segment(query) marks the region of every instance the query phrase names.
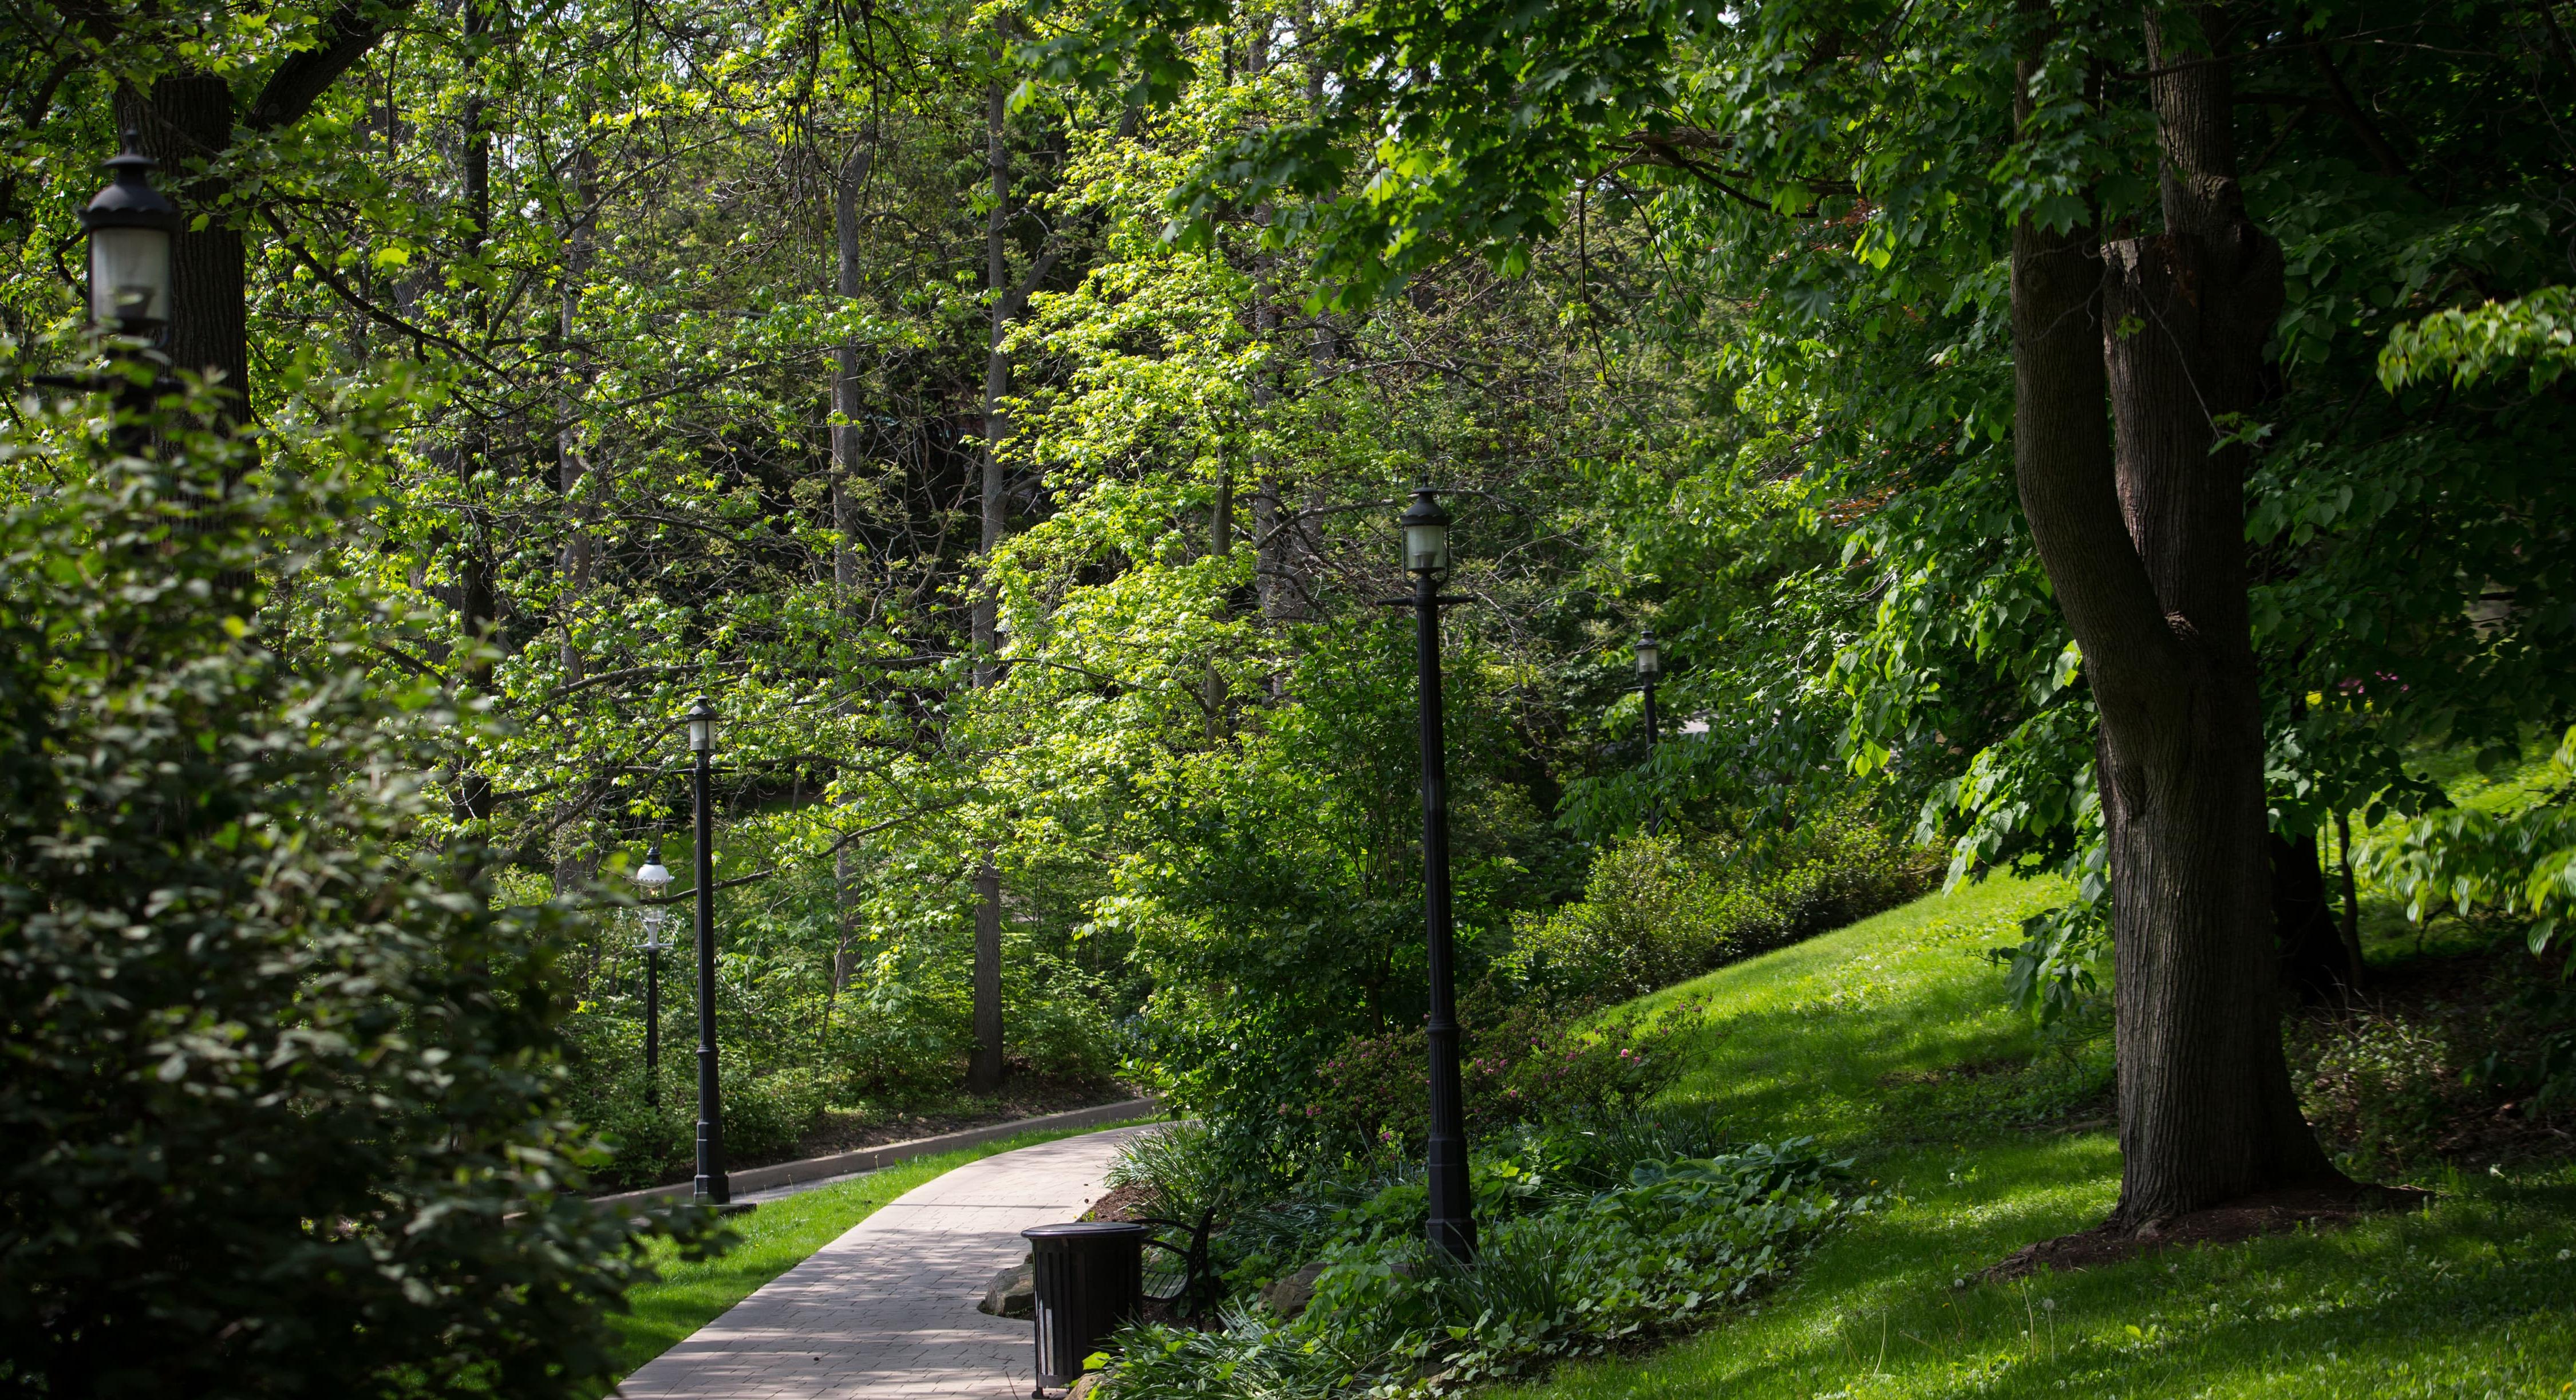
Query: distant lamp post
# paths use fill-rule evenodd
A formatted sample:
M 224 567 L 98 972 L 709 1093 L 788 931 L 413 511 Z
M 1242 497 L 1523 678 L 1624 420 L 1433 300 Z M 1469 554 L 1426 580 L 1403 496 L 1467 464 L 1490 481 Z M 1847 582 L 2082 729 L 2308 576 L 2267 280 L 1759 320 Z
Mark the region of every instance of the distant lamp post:
M 1440 597 L 1439 588 L 1452 566 L 1447 534 L 1450 518 L 1431 488 L 1421 487 L 1401 517 L 1405 568 L 1416 581 L 1410 602 L 1416 614 L 1426 931 L 1430 1000 L 1427 1022 L 1429 1056 L 1428 1236 L 1434 1245 L 1460 1261 L 1473 1257 L 1476 1245 L 1464 1128 L 1456 1003 L 1440 657 L 1439 607 L 1460 600 Z
M 646 954 L 646 1018 L 644 1055 L 646 1074 L 644 1101 L 649 1106 L 658 1106 L 659 1022 L 659 959 L 670 946 L 662 940 L 669 912 L 657 904 L 647 904 L 641 915 L 646 938 L 640 949 Z M 648 851 L 646 863 L 633 875 L 647 900 L 659 900 L 675 878 L 662 863 L 658 843 Z
M 688 737 L 693 756 L 695 923 L 698 972 L 697 1005 L 699 1023 L 695 1198 L 718 1205 L 730 1204 L 730 1187 L 723 1165 L 716 1033 L 711 781 L 711 756 L 714 744 L 716 712 L 709 700 L 700 696 L 687 714 Z
M 1635 644 L 1636 670 L 1641 682 L 1645 741 L 1650 754 L 1658 739 L 1658 721 L 1656 703 L 1656 683 L 1661 671 L 1660 644 L 1650 627 L 1641 632 Z M 1650 806 L 1645 825 L 1647 835 L 1653 835 L 1658 831 L 1660 814 L 1659 804 Z
M 159 163 L 135 150 L 137 133 L 127 131 L 124 150 L 104 163 L 113 181 L 94 196 L 81 214 L 88 241 L 91 315 L 101 326 L 136 336 L 150 336 L 170 319 L 173 241 L 179 222 L 179 210 L 149 182 L 149 174 Z

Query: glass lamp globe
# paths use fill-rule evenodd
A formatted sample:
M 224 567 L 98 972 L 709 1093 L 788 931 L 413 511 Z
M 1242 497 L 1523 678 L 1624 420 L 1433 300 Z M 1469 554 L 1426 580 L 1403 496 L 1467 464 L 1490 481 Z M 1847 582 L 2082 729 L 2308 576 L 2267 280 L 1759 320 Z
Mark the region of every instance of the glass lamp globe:
M 1452 517 L 1438 504 L 1435 491 L 1425 486 L 1413 491 L 1413 503 L 1398 520 L 1404 537 L 1405 570 L 1411 573 L 1434 576 L 1446 575 L 1451 565 L 1447 536 Z
M 659 899 L 673 880 L 673 875 L 661 862 L 658 845 L 648 851 L 646 863 L 637 870 L 633 876 L 647 899 Z M 667 910 L 657 906 L 647 906 L 642 912 L 642 920 L 647 937 L 647 951 L 660 947 L 659 936 L 667 917 Z

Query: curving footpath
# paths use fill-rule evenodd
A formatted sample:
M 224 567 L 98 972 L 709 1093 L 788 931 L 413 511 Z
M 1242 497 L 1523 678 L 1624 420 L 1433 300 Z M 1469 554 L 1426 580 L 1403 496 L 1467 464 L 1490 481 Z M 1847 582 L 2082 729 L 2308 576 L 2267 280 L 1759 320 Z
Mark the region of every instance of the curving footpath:
M 1027 1397 L 1034 1386 L 1032 1323 L 986 1316 L 974 1308 L 994 1272 L 1024 1256 L 1023 1228 L 1074 1219 L 1106 1190 L 1101 1180 L 1121 1142 L 1156 1125 L 1141 1125 L 1059 1140 L 989 1157 L 955 1169 L 898 1198 L 627 1378 L 619 1392 L 633 1400 L 904 1400 L 914 1397 Z

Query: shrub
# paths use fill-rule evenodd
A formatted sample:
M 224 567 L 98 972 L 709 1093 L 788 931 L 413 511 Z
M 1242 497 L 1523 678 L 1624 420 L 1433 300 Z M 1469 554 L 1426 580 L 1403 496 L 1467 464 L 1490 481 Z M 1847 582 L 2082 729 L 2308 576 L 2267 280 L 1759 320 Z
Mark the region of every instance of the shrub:
M 619 1072 L 584 1076 L 581 1092 L 567 1103 L 570 1113 L 602 1138 L 609 1156 L 591 1172 L 600 1185 L 637 1188 L 685 1178 L 694 1170 L 696 1106 L 694 1056 L 686 1053 L 663 1060 L 659 1105 L 648 1106 L 643 1099 L 644 1075 L 640 1064 Z M 832 1097 L 830 1081 L 818 1070 L 800 1067 L 764 1073 L 719 1061 L 724 1150 L 729 1164 L 787 1156 L 815 1128 Z
M 2348 1167 L 2368 1175 L 2429 1158 L 2455 1098 L 2466 1097 L 2460 1085 L 2463 1058 L 2439 1022 L 2362 1010 L 2342 1019 L 2327 1035 L 2292 1035 L 2290 1051 L 2302 1082 L 2303 1110 L 2325 1140 L 2339 1147 Z
M 1417 1231 L 1401 1228 L 1416 1183 L 1390 1185 L 1363 1210 L 1344 1212 L 1344 1234 L 1323 1251 L 1310 1305 L 1294 1320 L 1238 1302 L 1223 1310 L 1224 1327 L 1214 1333 L 1159 1325 L 1130 1328 L 1115 1340 L 1103 1390 L 1112 1397 L 1211 1396 L 1295 1400 L 1432 1395 L 1537 1371 L 1556 1361 L 1687 1328 L 1778 1278 L 1805 1246 L 1869 1203 L 1839 1198 L 1831 1187 L 1844 1165 L 1826 1162 L 1802 1140 L 1713 1158 L 1634 1163 L 1625 1182 L 1600 1192 L 1533 1191 L 1527 1213 L 1489 1220 L 1475 1266 L 1463 1269 L 1430 1252 Z M 1514 1174 L 1488 1163 L 1482 1180 Z
M 1075 965 L 1034 948 L 1015 949 L 1016 959 L 1010 966 L 1017 975 L 1006 984 L 1008 1014 L 1005 1021 L 1007 1055 L 1020 1071 L 1068 1080 L 1106 1080 L 1113 1074 L 1120 1060 L 1120 1036 L 1107 1011 L 1105 988 Z
M 1606 848 L 1595 862 L 1582 899 L 1541 917 L 1525 917 L 1515 930 L 1513 946 L 1498 962 L 1498 974 L 1549 1000 L 1621 999 L 1682 981 L 1718 966 L 1838 927 L 1912 898 L 1929 886 L 1935 864 L 1897 838 L 1846 813 L 1812 822 L 1764 858 L 1728 842 L 1688 849 L 1672 836 L 1637 837 Z
M 2399 1175 L 2462 1159 L 2488 1161 L 2563 1152 L 2564 1115 L 2550 1093 L 2546 1057 L 2569 1036 L 2570 1001 L 2555 982 L 2535 983 L 2527 955 L 2509 946 L 2484 954 L 2421 963 L 2382 974 L 2390 984 L 2379 994 L 2344 1008 L 2306 1013 L 2289 1021 L 2284 1043 L 2305 1114 L 2348 1172 L 2371 1176 Z
M 1143 1192 L 1140 1214 L 1195 1221 L 1203 1212 L 1222 1211 L 1252 1195 L 1262 1183 L 1246 1178 L 1227 1156 L 1217 1136 L 1201 1123 L 1184 1121 L 1131 1137 L 1122 1147 L 1103 1178 L 1111 1188 L 1137 1188 Z
M 573 1127 L 555 1113 L 559 1015 L 547 918 L 496 911 L 482 855 L 466 841 L 425 848 L 417 834 L 437 811 L 415 779 L 435 755 L 430 696 L 378 693 L 352 651 L 373 627 L 372 600 L 302 570 L 325 549 L 350 495 L 335 480 L 294 475 L 314 445 L 265 439 L 266 471 L 226 486 L 246 449 L 173 412 L 156 423 L 157 461 L 120 454 L 78 403 L 61 411 L 22 401 L 0 461 L 53 483 L 0 512 L 0 1024 L 0 1351 L 11 1391 L 47 1395 L 595 1394 L 610 1367 L 605 1322 L 639 1267 L 629 1223 L 582 1203 Z M 254 612 L 263 585 L 295 604 Z
M 1570 1123 L 1631 1111 L 1668 1087 L 1681 1071 L 1684 1031 L 1696 1028 L 1698 1004 L 1684 1002 L 1652 1018 L 1636 1011 L 1595 1021 L 1569 1009 L 1526 1002 L 1506 1008 L 1481 1007 L 1467 1013 L 1461 1071 L 1467 1126 L 1479 1135 L 1519 1124 Z M 1428 1031 L 1415 1027 L 1379 1035 L 1351 1037 L 1317 1069 L 1317 1095 L 1300 1109 L 1321 1156 L 1366 1155 L 1385 1147 L 1409 1153 L 1427 1141 Z

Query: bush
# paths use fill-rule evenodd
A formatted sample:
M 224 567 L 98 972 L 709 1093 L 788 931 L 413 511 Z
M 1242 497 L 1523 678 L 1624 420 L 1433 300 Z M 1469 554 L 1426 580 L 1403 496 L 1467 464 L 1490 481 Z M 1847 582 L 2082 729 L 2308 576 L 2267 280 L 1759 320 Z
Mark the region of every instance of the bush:
M 1259 1178 L 1246 1178 L 1226 1155 L 1217 1136 L 1199 1122 L 1174 1123 L 1129 1139 L 1103 1177 L 1111 1188 L 1136 1188 L 1143 1193 L 1138 1214 L 1195 1221 L 1204 1213 L 1224 1211 L 1259 1190 Z
M 1404 1219 L 1419 1184 L 1398 1183 L 1341 1217 L 1342 1235 L 1324 1248 L 1309 1307 L 1286 1321 L 1239 1298 L 1223 1311 L 1224 1328 L 1211 1332 L 1157 1325 L 1130 1328 L 1114 1341 L 1103 1391 L 1113 1397 L 1211 1396 L 1295 1400 L 1432 1395 L 1537 1371 L 1558 1360 L 1685 1329 L 1779 1277 L 1804 1247 L 1869 1203 L 1838 1198 L 1832 1187 L 1844 1164 L 1825 1162 L 1803 1141 L 1708 1158 L 1634 1163 L 1623 1183 L 1594 1193 L 1535 1186 L 1523 1193 L 1524 1212 L 1488 1217 L 1477 1262 L 1463 1269 L 1432 1253 Z M 1519 1168 L 1487 1160 L 1476 1175 L 1485 1183 L 1520 1177 Z
M 0 1372 L 12 1392 L 63 1396 L 480 1394 L 589 1396 L 609 1375 L 606 1322 L 640 1267 L 629 1223 L 584 1204 L 572 1125 L 557 1115 L 559 1021 L 550 924 L 539 914 L 499 914 L 471 842 L 425 847 L 417 835 L 437 810 L 418 782 L 448 721 L 420 696 L 374 692 L 353 649 L 371 631 L 373 601 L 304 573 L 350 500 L 337 482 L 293 475 L 313 445 L 265 439 L 266 472 L 226 486 L 246 449 L 173 412 L 156 423 L 158 461 L 119 454 L 81 403 L 53 410 L 21 402 L 0 465 L 51 484 L 0 513 L 0 1024 Z M 295 604 L 254 612 L 263 585 Z
M 2528 956 L 2509 946 L 2488 953 L 2434 960 L 2382 972 L 2388 986 L 2372 997 L 2343 1008 L 2307 1012 L 2289 1020 L 2284 1042 L 2304 1112 L 2345 1170 L 2360 1177 L 2401 1176 L 2449 1162 L 2491 1162 L 2563 1153 L 2565 1116 L 2550 1091 L 2549 1056 L 2565 1042 L 2575 1003 L 2556 982 L 2538 982 Z
M 1672 836 L 1637 837 L 1604 849 L 1588 876 L 1584 898 L 1545 916 L 1525 917 L 1516 929 L 1512 948 L 1498 961 L 1498 974 L 1546 999 L 1615 1001 L 1688 979 L 1718 966 L 1832 929 L 1909 900 L 1929 888 L 1935 863 L 1896 838 L 1852 815 L 1838 815 L 1810 824 L 1758 863 L 1743 847 L 1721 842 L 1688 849 Z
M 1009 966 L 1015 975 L 1007 983 L 1006 1054 L 1017 1069 L 1029 1073 L 1074 1081 L 1110 1079 L 1120 1061 L 1120 1037 L 1106 1009 L 1106 988 L 1072 963 L 1024 946 Z
M 696 1084 L 693 1052 L 664 1059 L 658 1106 L 644 1103 L 644 1076 L 640 1063 L 622 1072 L 586 1075 L 567 1107 L 575 1118 L 600 1136 L 609 1155 L 591 1170 L 593 1178 L 603 1186 L 635 1188 L 685 1179 L 695 1170 Z M 814 1129 L 833 1096 L 831 1081 L 817 1069 L 801 1067 L 765 1072 L 719 1061 L 723 1143 L 728 1164 L 787 1156 Z
M 1636 1011 L 1595 1021 L 1566 1008 L 1527 1002 L 1507 1008 L 1474 1007 L 1461 1015 L 1466 1024 L 1461 1070 L 1467 1126 L 1473 1135 L 1525 1124 L 1570 1123 L 1632 1111 L 1669 1086 L 1681 1071 L 1684 1032 L 1697 1029 L 1699 1005 L 1685 1001 L 1652 1018 Z M 1323 1158 L 1391 1150 L 1410 1153 L 1427 1141 L 1428 1037 L 1423 1027 L 1350 1038 L 1317 1069 L 1317 1095 L 1299 1110 Z

